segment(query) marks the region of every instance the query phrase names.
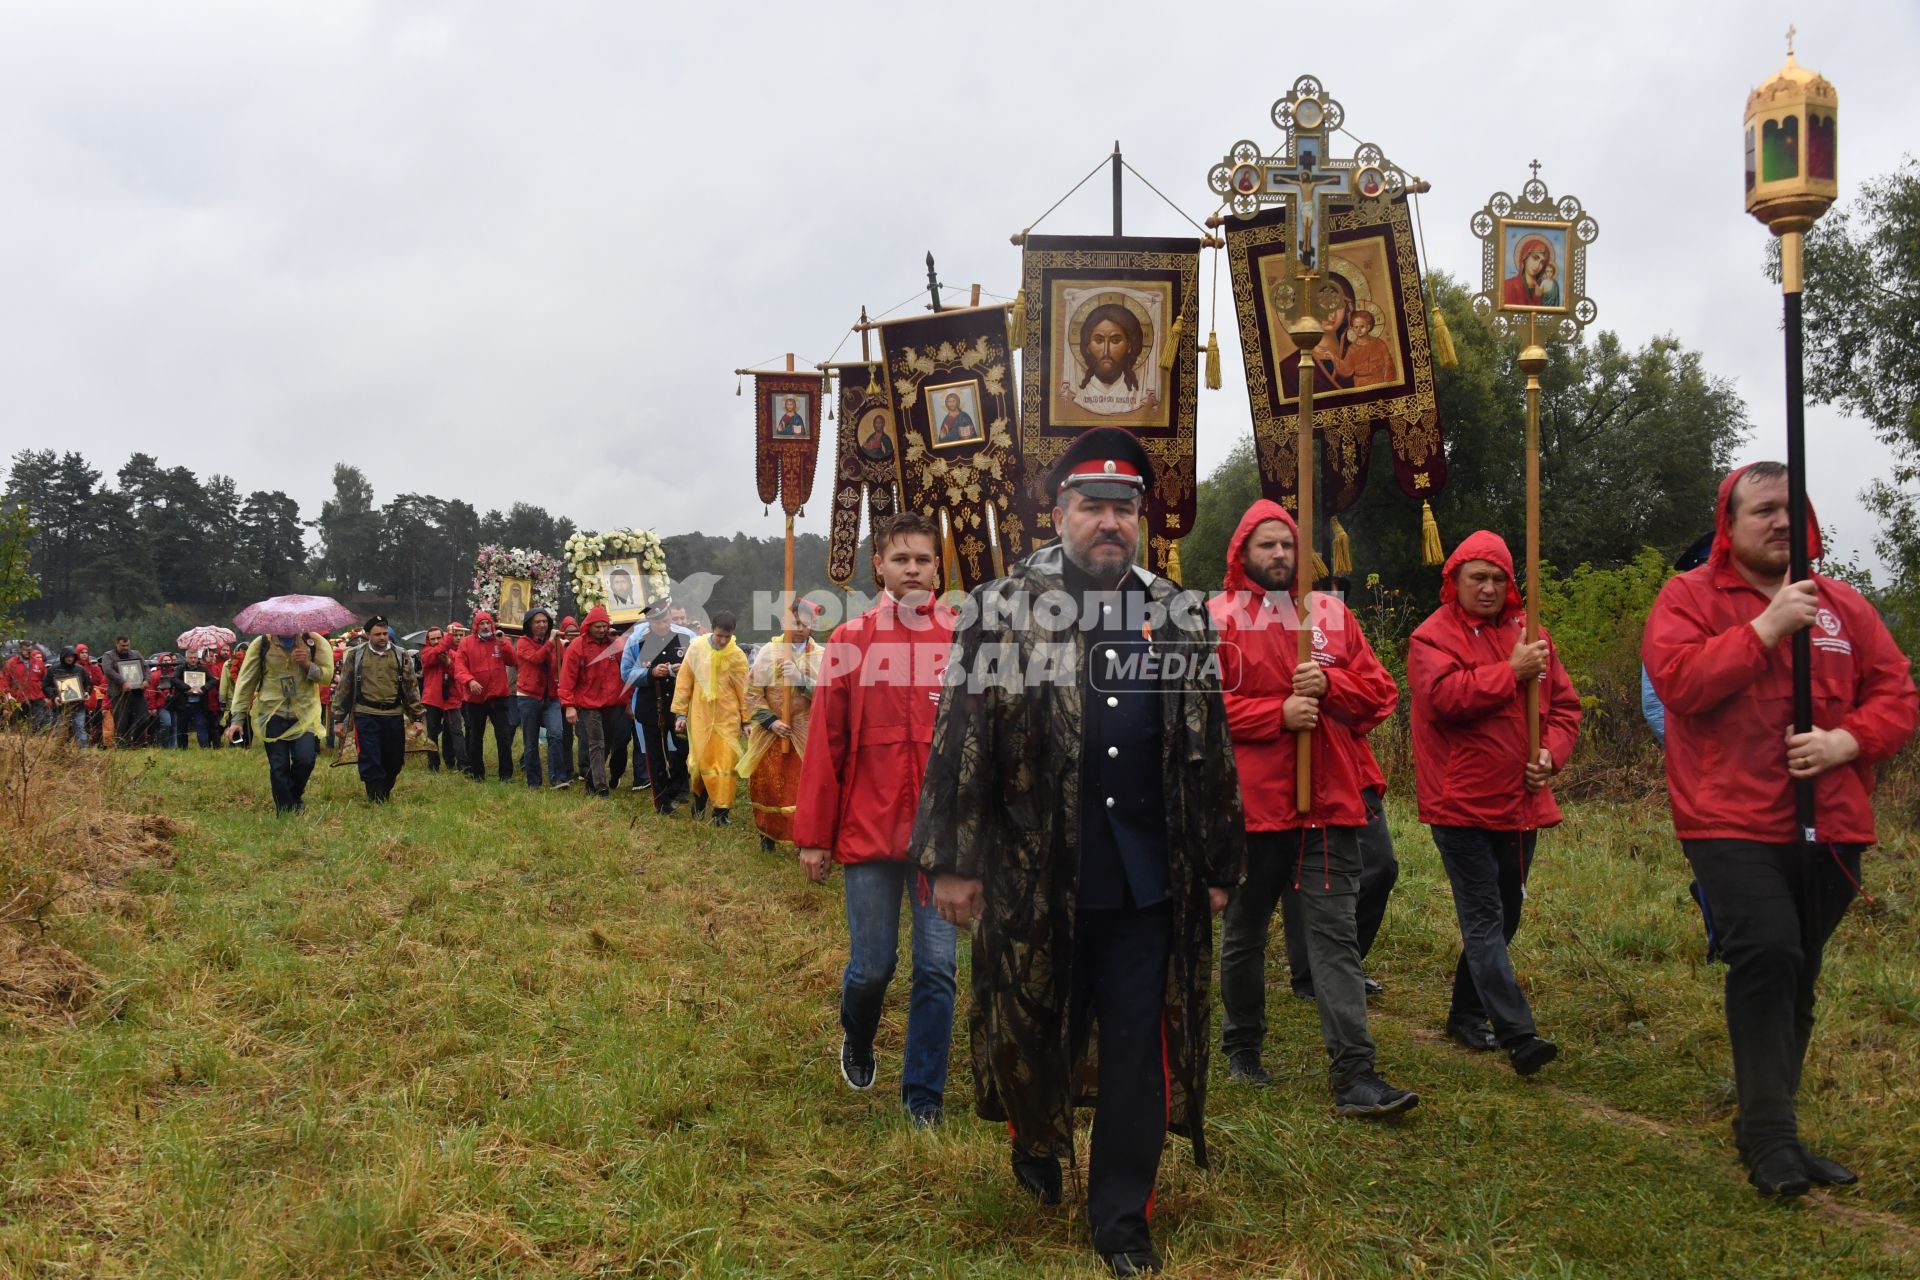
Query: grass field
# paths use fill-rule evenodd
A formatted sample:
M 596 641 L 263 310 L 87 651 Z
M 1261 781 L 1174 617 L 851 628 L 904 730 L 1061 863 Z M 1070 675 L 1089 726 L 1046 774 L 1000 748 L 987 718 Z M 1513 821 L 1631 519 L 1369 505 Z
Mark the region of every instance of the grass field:
M 838 973 L 846 947 L 838 884 L 808 887 L 787 856 L 761 855 L 752 833 L 656 819 L 642 795 L 601 802 L 408 769 L 388 809 L 364 805 L 350 769 L 318 771 L 303 819 L 273 819 L 260 754 L 240 751 L 49 760 L 30 778 L 10 748 L 0 875 L 64 868 L 43 941 L 13 948 L 15 966 L 64 947 L 88 967 L 66 998 L 0 970 L 0 1273 L 9 1276 L 1094 1276 L 1078 1202 L 1042 1211 L 1006 1175 L 1004 1130 L 972 1118 L 964 1050 L 955 1063 L 944 1130 L 911 1131 L 894 1098 L 904 1013 L 904 970 L 880 1036 L 881 1086 L 855 1096 L 836 1075 Z M 1531 1083 L 1438 1037 L 1455 943 L 1450 899 L 1430 841 L 1403 805 L 1393 811 L 1404 874 L 1370 967 L 1387 985 L 1373 1018 L 1384 1071 L 1424 1096 L 1404 1124 L 1375 1127 L 1331 1115 L 1314 1011 L 1276 987 L 1267 1092 L 1230 1086 L 1214 1062 L 1208 1174 L 1175 1141 L 1164 1162 L 1156 1234 L 1174 1274 L 1188 1276 L 1864 1276 L 1920 1274 L 1920 875 L 1910 832 L 1869 858 L 1868 889 L 1831 948 L 1801 1114 L 1815 1145 L 1863 1170 L 1860 1188 L 1771 1207 L 1747 1189 L 1730 1149 L 1728 1059 L 1717 993 L 1663 810 L 1586 804 L 1544 840 L 1515 960 L 1562 1059 Z M 141 857 L 94 856 L 93 842 L 130 841 Z

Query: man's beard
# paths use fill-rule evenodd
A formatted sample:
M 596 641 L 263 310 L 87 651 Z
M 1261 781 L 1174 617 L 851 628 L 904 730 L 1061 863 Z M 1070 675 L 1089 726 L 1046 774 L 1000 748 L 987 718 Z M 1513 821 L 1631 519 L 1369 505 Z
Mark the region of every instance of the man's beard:
M 1272 592 L 1286 591 L 1293 585 L 1295 578 L 1295 566 L 1289 561 L 1278 564 L 1267 570 L 1257 570 L 1249 565 L 1247 569 L 1248 577 L 1265 591 Z
M 1062 545 L 1065 556 L 1080 570 L 1092 577 L 1101 578 L 1109 571 L 1095 565 L 1093 556 L 1104 548 L 1111 548 L 1119 552 L 1123 558 L 1118 570 L 1113 575 L 1115 582 L 1125 575 L 1127 564 L 1132 560 L 1132 554 L 1123 542 L 1111 539 L 1097 538 L 1082 551 L 1077 549 L 1063 538 Z

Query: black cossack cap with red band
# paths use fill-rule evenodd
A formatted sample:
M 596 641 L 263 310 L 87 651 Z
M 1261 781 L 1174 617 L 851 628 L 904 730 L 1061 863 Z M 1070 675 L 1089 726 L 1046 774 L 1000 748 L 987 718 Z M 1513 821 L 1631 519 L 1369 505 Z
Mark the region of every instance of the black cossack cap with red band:
M 1097 427 L 1085 431 L 1071 442 L 1049 475 L 1049 485 L 1058 500 L 1070 486 L 1091 498 L 1111 500 L 1142 497 L 1152 489 L 1154 478 L 1152 463 L 1143 446 L 1131 432 L 1119 427 Z

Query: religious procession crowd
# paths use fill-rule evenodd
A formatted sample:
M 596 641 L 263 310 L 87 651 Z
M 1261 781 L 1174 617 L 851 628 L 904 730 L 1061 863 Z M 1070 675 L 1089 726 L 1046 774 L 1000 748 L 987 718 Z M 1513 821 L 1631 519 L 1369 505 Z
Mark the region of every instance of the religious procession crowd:
M 880 602 L 818 643 L 806 602 L 788 605 L 785 632 L 748 659 L 726 614 L 699 635 L 661 603 L 624 639 L 596 606 L 579 627 L 535 609 L 510 639 L 482 612 L 470 628 L 433 629 L 413 662 L 376 617 L 340 656 L 319 635 L 267 637 L 229 656 L 205 694 L 228 712 L 227 738 L 266 744 L 276 807 L 295 812 L 328 722 L 356 736 L 368 797 L 386 800 L 404 762 L 411 721 L 442 762 L 484 780 L 481 746 L 491 726 L 501 779 L 511 779 L 510 732 L 520 727 L 525 781 L 561 787 L 576 779 L 601 796 L 632 775 L 666 814 L 683 798 L 724 825 L 744 786 L 763 845 L 791 841 L 811 882 L 842 870 L 849 948 L 839 1005 L 839 1072 L 852 1090 L 872 1089 L 882 1072 L 875 1042 L 899 950 L 903 902 L 911 929 L 908 1015 L 897 1083 L 904 1112 L 918 1126 L 942 1124 L 955 1008 L 958 932 L 971 929 L 971 1052 L 977 1114 L 1008 1125 L 1012 1176 L 1041 1204 L 1059 1204 L 1079 1107 L 1093 1108 L 1085 1203 L 1094 1248 L 1117 1276 L 1158 1271 L 1149 1218 L 1166 1135 L 1183 1134 L 1204 1168 L 1207 1059 L 1217 1045 L 1233 1087 L 1265 1087 L 1268 937 L 1279 914 L 1292 990 L 1317 1004 L 1334 1108 L 1350 1118 L 1396 1117 L 1421 1099 L 1384 1077 L 1368 1027 L 1366 961 L 1399 870 L 1381 799 L 1387 783 L 1366 738 L 1397 709 L 1401 690 L 1337 596 L 1298 593 L 1299 533 L 1284 506 L 1255 501 L 1231 537 L 1224 590 L 1207 601 L 1136 565 L 1140 508 L 1153 483 L 1151 462 L 1128 431 L 1098 427 L 1073 442 L 1050 475 L 1057 538 L 951 609 L 939 599 L 939 533 L 929 517 L 905 511 L 872 532 Z M 1736 1148 L 1761 1194 L 1788 1197 L 1857 1176 L 1802 1144 L 1795 1112 L 1823 949 L 1860 885 L 1862 851 L 1874 843 L 1874 769 L 1909 741 L 1920 715 L 1910 664 L 1864 597 L 1825 575 L 1789 583 L 1786 470 L 1764 462 L 1725 477 L 1708 561 L 1668 582 L 1646 624 L 1642 655 L 1664 730 L 1674 823 L 1727 969 L 1725 1006 L 1737 1089 Z M 1479 530 L 1446 558 L 1439 607 L 1413 632 L 1407 665 L 1418 806 L 1450 881 L 1461 938 L 1445 1034 L 1466 1051 L 1500 1055 L 1524 1078 L 1556 1058 L 1509 955 L 1541 834 L 1560 820 L 1552 782 L 1573 757 L 1583 706 L 1549 635 L 1529 642 L 1507 542 Z M 1815 729 L 1793 733 L 1790 636 L 1811 632 Z M 1794 787 L 1809 779 L 1817 794 L 1817 839 L 1796 828 Z M 1539 748 L 1529 747 L 1529 691 L 1537 696 Z M 1216 964 L 1222 1029 L 1210 1030 Z

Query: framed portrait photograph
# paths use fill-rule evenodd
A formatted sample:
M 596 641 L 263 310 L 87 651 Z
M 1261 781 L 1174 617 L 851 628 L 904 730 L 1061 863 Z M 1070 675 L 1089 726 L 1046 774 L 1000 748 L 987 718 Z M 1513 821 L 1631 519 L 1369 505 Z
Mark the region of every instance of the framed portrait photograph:
M 189 691 L 197 694 L 205 690 L 207 679 L 207 673 L 203 671 L 186 670 L 182 672 L 181 679 L 183 684 Z
M 78 675 L 61 675 L 56 677 L 55 682 L 59 702 L 64 705 L 77 704 L 83 701 L 85 696 Z
M 1161 428 L 1169 426 L 1171 407 L 1161 360 L 1173 313 L 1173 283 L 1167 280 L 1081 280 L 1054 278 L 1047 314 L 1057 329 L 1048 345 L 1049 423 L 1054 426 L 1083 428 L 1104 425 Z
M 637 557 L 627 557 L 602 561 L 596 565 L 596 576 L 603 594 L 603 603 L 612 622 L 619 626 L 642 618 L 647 598 L 645 584 Z
M 147 669 L 143 661 L 136 659 L 116 661 L 124 689 L 144 689 L 147 684 Z
M 858 417 L 855 430 L 855 445 L 859 456 L 869 462 L 886 463 L 894 461 L 897 455 L 894 424 L 891 412 L 885 406 L 873 406 Z
M 1501 220 L 1496 227 L 1496 277 L 1499 282 L 1497 304 L 1501 310 L 1553 314 L 1570 314 L 1572 290 L 1566 286 L 1572 225 L 1564 222 L 1518 221 Z
M 984 421 L 980 406 L 979 385 L 974 379 L 922 387 L 921 393 L 926 402 L 931 428 L 931 447 L 936 450 L 980 444 L 985 438 Z
M 769 420 L 772 424 L 771 435 L 774 440 L 808 441 L 812 439 L 812 424 L 808 415 L 811 403 L 808 397 L 780 391 L 767 392 Z
M 534 606 L 533 585 L 531 579 L 525 577 L 503 576 L 500 581 L 496 622 L 501 629 L 519 633 L 525 614 Z

